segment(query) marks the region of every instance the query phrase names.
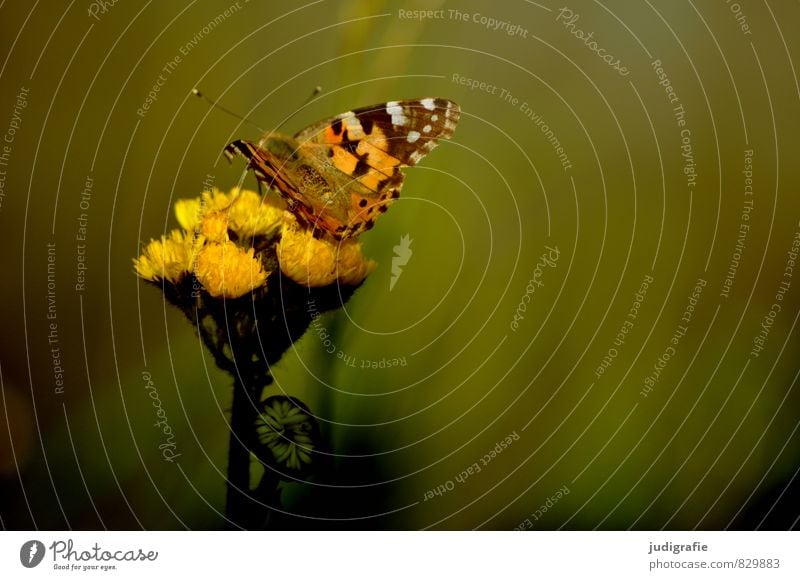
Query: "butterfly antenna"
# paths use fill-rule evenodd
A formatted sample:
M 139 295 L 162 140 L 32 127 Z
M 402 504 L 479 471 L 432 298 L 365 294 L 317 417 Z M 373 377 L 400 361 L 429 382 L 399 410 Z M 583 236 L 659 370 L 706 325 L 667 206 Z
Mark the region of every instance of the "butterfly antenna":
M 207 96 L 196 88 L 192 88 L 192 92 L 193 94 L 209 103 L 212 107 L 220 110 L 231 116 L 256 128 L 262 133 L 266 133 L 266 131 L 251 120 L 234 112 L 220 104 L 215 100 Z
M 312 92 L 307 98 L 296 110 L 286 117 L 281 122 L 275 129 L 280 129 L 283 125 L 294 117 L 298 113 L 318 95 L 322 90 L 322 86 L 316 86 Z

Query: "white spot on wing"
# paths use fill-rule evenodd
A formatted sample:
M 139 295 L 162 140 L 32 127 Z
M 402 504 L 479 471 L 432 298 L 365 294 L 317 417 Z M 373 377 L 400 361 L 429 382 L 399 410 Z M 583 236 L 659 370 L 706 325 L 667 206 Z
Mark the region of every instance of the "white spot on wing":
M 426 109 L 431 110 L 431 111 L 435 109 L 434 100 L 435 99 L 429 98 L 425 98 L 420 101 L 420 102 Z
M 420 133 L 412 130 L 408 132 L 407 138 L 407 142 L 412 143 L 416 142 L 419 138 L 420 137 Z
M 387 114 L 391 115 L 391 120 L 393 125 L 400 126 L 405 126 L 407 119 L 403 112 L 403 108 L 395 101 L 390 101 L 386 103 L 386 109 Z
M 342 119 L 343 123 L 348 131 L 349 139 L 362 139 L 366 136 L 364 132 L 360 121 L 355 115 L 351 113 L 350 116 L 345 117 Z
M 426 133 L 430 132 L 432 128 L 431 125 L 427 124 L 429 125 L 425 125 L 422 130 L 423 130 L 424 133 Z
M 431 116 L 431 120 L 434 122 L 438 121 L 438 115 L 435 114 Z

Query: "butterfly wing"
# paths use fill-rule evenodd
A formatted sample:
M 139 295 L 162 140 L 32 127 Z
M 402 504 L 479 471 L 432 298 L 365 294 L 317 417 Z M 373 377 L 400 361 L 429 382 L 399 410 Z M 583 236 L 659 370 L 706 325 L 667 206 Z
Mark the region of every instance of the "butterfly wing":
M 386 172 L 396 165 L 415 165 L 438 144 L 438 139 L 448 139 L 452 136 L 460 117 L 460 107 L 454 102 L 439 98 L 424 98 L 416 100 L 393 101 L 349 111 L 310 126 L 295 135 L 295 139 L 301 144 L 331 146 L 342 148 L 356 160 L 348 159 L 347 167 L 358 162 L 358 156 L 367 156 L 364 161 Z
M 438 144 L 438 140 L 451 138 L 460 117 L 460 108 L 455 102 L 438 98 L 425 98 L 416 100 L 395 101 L 349 111 L 310 126 L 296 135 L 295 163 L 284 164 L 284 169 L 269 168 L 262 160 L 270 156 L 256 147 L 231 144 L 225 151 L 240 153 L 248 157 L 257 177 L 272 188 L 276 182 L 293 182 L 297 184 L 287 191 L 278 186 L 283 196 L 294 202 L 289 208 L 310 223 L 326 230 L 339 239 L 355 236 L 372 227 L 378 215 L 386 211 L 393 200 L 398 197 L 403 181 L 401 167 L 415 165 Z M 305 187 L 294 174 L 281 178 L 280 173 L 297 173 L 301 171 L 312 174 L 315 184 L 320 176 L 327 186 Z
M 351 211 L 348 222 L 348 235 L 356 235 L 372 227 L 376 216 L 387 210 L 392 201 L 398 197 L 403 181 L 401 167 L 416 165 L 424 156 L 435 148 L 440 139 L 447 139 L 452 136 L 460 117 L 460 108 L 455 102 L 439 98 L 425 98 L 416 100 L 392 101 L 343 113 L 331 119 L 321 121 L 299 132 L 295 137 L 303 151 L 331 167 L 331 178 L 337 188 L 349 192 L 351 199 Z
M 337 240 L 347 237 L 350 205 L 342 190 L 335 190 L 330 177 L 325 175 L 331 171 L 323 167 L 317 159 L 305 153 L 292 137 L 279 134 L 270 134 L 258 144 L 247 140 L 237 140 L 227 145 L 223 152 L 230 162 L 238 154 L 248 160 L 248 169 L 252 170 L 257 180 L 269 189 L 278 191 L 287 203 L 287 208 L 302 222 L 317 230 L 330 232 Z

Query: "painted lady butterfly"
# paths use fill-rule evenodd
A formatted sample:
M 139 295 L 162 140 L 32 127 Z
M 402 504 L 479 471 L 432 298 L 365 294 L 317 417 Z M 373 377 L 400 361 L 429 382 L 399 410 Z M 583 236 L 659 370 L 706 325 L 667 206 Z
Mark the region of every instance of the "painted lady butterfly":
M 372 227 L 376 219 L 399 195 L 404 176 L 399 168 L 415 165 L 443 139 L 451 138 L 460 117 L 460 108 L 455 102 L 439 98 L 424 98 L 417 100 L 394 101 L 346 112 L 308 127 L 292 137 L 277 133 L 268 133 L 259 143 L 243 140 L 233 141 L 223 150 L 230 162 L 237 153 L 244 156 L 259 182 L 278 190 L 298 219 L 312 227 L 328 232 L 338 240 L 356 236 Z

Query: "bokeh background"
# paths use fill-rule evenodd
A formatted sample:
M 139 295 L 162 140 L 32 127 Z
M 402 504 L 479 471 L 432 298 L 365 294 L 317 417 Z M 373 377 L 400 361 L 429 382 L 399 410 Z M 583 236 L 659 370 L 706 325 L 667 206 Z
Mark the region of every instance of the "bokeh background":
M 345 308 L 321 318 L 336 352 L 310 331 L 273 369 L 273 390 L 302 398 L 318 416 L 331 451 L 325 471 L 311 481 L 284 484 L 283 509 L 268 520 L 274 528 L 511 529 L 789 528 L 798 526 L 798 313 L 800 279 L 791 245 L 800 231 L 799 117 L 797 2 L 760 1 L 530 2 L 319 1 L 304 3 L 225 1 L 91 3 L 0 3 L 0 134 L 2 283 L 0 373 L 0 523 L 4 528 L 145 529 L 222 528 L 232 379 L 216 368 L 186 318 L 134 275 L 131 260 L 148 240 L 176 227 L 171 204 L 213 184 L 225 190 L 239 181 L 242 164 L 228 165 L 219 153 L 232 138 L 256 138 L 259 132 L 190 95 L 196 86 L 262 127 L 292 133 L 315 121 L 361 105 L 436 95 L 458 101 L 464 113 L 454 137 L 408 173 L 402 197 L 361 241 L 379 266 Z M 145 376 L 151 377 L 175 435 L 179 459 L 165 462 Z M 404 234 L 413 238 L 411 258 L 390 290 L 393 250 Z M 56 384 L 54 354 L 62 368 L 63 389 Z M 79 258 L 85 255 L 84 287 L 79 289 Z M 160 82 L 154 103 L 142 110 L 149 92 Z M 619 71 L 601 59 L 605 53 L 620 61 Z M 686 125 L 679 127 L 674 108 L 681 105 Z M 316 85 L 324 91 L 304 107 Z M 655 60 L 673 89 L 666 91 Z M 441 11 L 414 18 L 415 10 Z M 394 358 L 405 364 L 380 368 Z

